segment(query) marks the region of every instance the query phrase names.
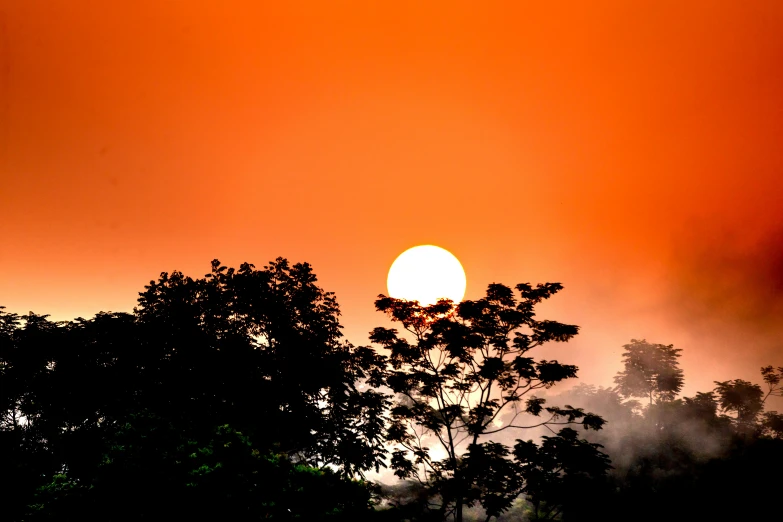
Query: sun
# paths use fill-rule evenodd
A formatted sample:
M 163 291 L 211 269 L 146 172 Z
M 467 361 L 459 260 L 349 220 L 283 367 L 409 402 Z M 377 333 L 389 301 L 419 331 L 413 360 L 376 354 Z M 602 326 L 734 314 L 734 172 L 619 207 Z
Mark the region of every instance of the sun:
M 436 303 L 439 298 L 447 298 L 456 303 L 460 302 L 464 296 L 466 288 L 466 276 L 462 266 L 457 258 L 448 251 L 440 247 L 432 245 L 421 245 L 410 248 L 399 255 L 390 267 L 387 279 L 387 286 L 390 297 L 412 301 L 417 300 L 421 306 L 426 306 Z

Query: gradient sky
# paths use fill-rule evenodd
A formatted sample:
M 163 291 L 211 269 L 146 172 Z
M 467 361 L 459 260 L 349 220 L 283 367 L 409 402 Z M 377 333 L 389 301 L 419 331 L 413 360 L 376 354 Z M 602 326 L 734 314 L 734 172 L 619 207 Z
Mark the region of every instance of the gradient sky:
M 98 310 L 130 311 L 143 285 L 166 269 L 201 277 L 215 256 L 233 267 L 246 260 L 260 267 L 277 256 L 312 263 L 323 287 L 337 293 L 348 340 L 363 345 L 371 328 L 388 323 L 372 306 L 394 258 L 411 245 L 432 243 L 448 249 L 462 261 L 468 276 L 467 298 L 478 298 L 489 283 L 562 281 L 566 289 L 541 308 L 541 316 L 581 325 L 579 338 L 540 355 L 580 365 L 583 382 L 608 385 L 620 364 L 621 345 L 636 337 L 681 347 L 688 392 L 710 389 L 715 379 L 744 378 L 758 382 L 761 364 L 783 365 L 783 1 L 446 2 L 394 1 L 266 2 L 0 0 L 0 303 L 10 311 L 49 313 L 56 319 L 93 316 Z

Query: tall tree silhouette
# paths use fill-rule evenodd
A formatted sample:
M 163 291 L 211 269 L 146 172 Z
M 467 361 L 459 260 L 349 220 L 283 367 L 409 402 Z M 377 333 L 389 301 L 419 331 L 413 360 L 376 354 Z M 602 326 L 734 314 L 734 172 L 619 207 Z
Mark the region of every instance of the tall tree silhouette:
M 340 339 L 339 308 L 333 294 L 318 287 L 311 265 L 304 263 L 292 265 L 280 257 L 260 271 L 247 262 L 234 271 L 213 260 L 211 273 L 196 281 L 180 273 L 162 274 L 158 282 L 151 282 L 140 295 L 137 314 L 163 357 L 162 372 L 178 386 L 166 388 L 167 397 L 156 404 L 169 403 L 176 412 L 186 412 L 190 422 L 208 421 L 209 425 L 226 422 L 259 440 L 315 466 L 336 465 L 349 476 L 380 466 L 383 455 L 382 439 L 385 396 L 371 388 L 360 391 L 358 384 L 365 380 L 374 385 L 380 384 L 382 359 L 367 347 L 356 348 Z
M 772 396 L 783 397 L 783 386 L 780 385 L 783 381 L 783 367 L 774 368 L 772 365 L 761 368 L 762 377 L 768 388 L 762 402 L 766 403 L 767 399 Z M 762 430 L 767 436 L 779 438 L 783 439 L 783 415 L 775 411 L 770 411 L 763 414 Z
M 720 407 L 724 412 L 735 413 L 734 421 L 739 428 L 745 431 L 757 429 L 756 423 L 763 411 L 765 403 L 770 396 L 781 396 L 780 382 L 783 377 L 783 368 L 777 368 L 777 373 L 771 365 L 760 369 L 764 381 L 769 388 L 765 394 L 760 385 L 739 379 L 727 381 L 715 381 L 716 386 L 715 391 L 718 397 Z M 770 433 L 777 433 L 776 412 L 768 412 L 765 416 L 765 426 L 771 428 Z
M 719 398 L 719 403 L 722 410 L 728 412 L 734 412 L 736 416 L 736 420 L 738 424 L 749 425 L 756 421 L 763 408 L 762 398 L 764 393 L 759 385 L 740 379 L 720 382 L 716 381 L 716 392 Z
M 413 477 L 426 484 L 441 498 L 440 515 L 453 513 L 456 520 L 462 521 L 463 504 L 481 503 L 490 516 L 496 516 L 508 508 L 515 497 L 525 489 L 523 469 L 529 462 L 510 459 L 510 450 L 485 438 L 505 430 L 521 430 L 537 426 L 580 423 L 586 428 L 600 429 L 602 418 L 577 408 L 548 406 L 532 393 L 576 376 L 578 367 L 547 359 L 536 360 L 529 356 L 531 350 L 551 342 L 565 342 L 577 334 L 577 326 L 535 318 L 534 306 L 562 289 L 559 283 L 548 283 L 534 287 L 528 284 L 517 285 L 518 299 L 510 287 L 491 283 L 484 298 L 460 303 L 453 311 L 451 302 L 444 300 L 424 308 L 416 303 L 380 296 L 375 306 L 410 333 L 411 341 L 401 336 L 396 329 L 376 328 L 371 334 L 371 340 L 389 350 L 391 367 L 386 382 L 397 395 L 388 432 L 389 440 L 397 445 L 391 463 L 397 475 L 403 478 Z M 595 456 L 599 455 L 597 448 L 589 446 Z M 444 457 L 434 453 L 433 443 Z M 531 494 L 544 494 L 542 489 Z M 500 416 L 509 411 L 509 418 Z
M 626 397 L 648 398 L 651 405 L 655 401 L 672 401 L 682 388 L 684 380 L 682 371 L 678 366 L 677 359 L 680 355 L 681 349 L 675 349 L 673 345 L 653 344 L 646 341 L 633 339 L 629 344 L 624 345 L 623 361 L 624 367 L 623 371 L 618 373 L 614 380 L 620 393 Z

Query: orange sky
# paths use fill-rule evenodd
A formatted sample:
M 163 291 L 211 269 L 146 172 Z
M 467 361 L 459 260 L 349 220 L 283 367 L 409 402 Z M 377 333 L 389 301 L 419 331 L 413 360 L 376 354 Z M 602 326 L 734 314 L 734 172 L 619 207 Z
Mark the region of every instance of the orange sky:
M 634 337 L 681 346 L 688 391 L 710 389 L 714 379 L 745 378 L 758 382 L 761 364 L 783 365 L 783 218 L 783 1 L 657 1 L 523 2 L 393 1 L 263 2 L 0 0 L 0 301 L 9 311 L 49 313 L 55 318 L 89 317 L 99 310 L 129 311 L 144 284 L 163 270 L 180 269 L 194 277 L 206 273 L 213 257 L 233 266 L 247 260 L 259 266 L 278 256 L 312 263 L 324 288 L 337 292 L 349 340 L 362 345 L 369 329 L 386 322 L 373 308 L 375 295 L 384 292 L 387 267 L 405 248 L 422 243 L 440 244 L 461 259 L 468 275 L 468 298 L 478 298 L 488 283 L 561 281 L 566 289 L 541 311 L 546 317 L 580 324 L 579 339 L 548 354 L 580 365 L 583 381 L 606 385 L 619 367 L 620 346 Z

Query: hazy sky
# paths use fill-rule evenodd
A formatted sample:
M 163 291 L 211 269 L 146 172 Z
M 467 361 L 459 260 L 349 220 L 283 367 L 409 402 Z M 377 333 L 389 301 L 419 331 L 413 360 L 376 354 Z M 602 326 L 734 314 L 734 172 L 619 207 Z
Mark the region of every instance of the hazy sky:
M 578 339 L 541 355 L 580 365 L 583 381 L 606 385 L 619 367 L 621 345 L 636 337 L 681 347 L 688 391 L 711 389 L 713 380 L 739 377 L 759 382 L 758 367 L 783 361 L 783 1 L 458 2 L 387 1 L 264 2 L 0 0 L 0 301 L 9 311 L 47 313 L 58 319 L 93 316 L 99 310 L 130 311 L 143 285 L 166 269 L 201 277 L 214 257 L 232 266 L 248 260 L 260 267 L 277 256 L 312 263 L 323 287 L 337 293 L 348 340 L 363 345 L 371 328 L 387 322 L 372 306 L 394 258 L 411 245 L 430 243 L 447 248 L 462 261 L 468 276 L 467 298 L 479 298 L 488 283 L 561 281 L 566 288 L 541 310 L 541 316 L 581 325 Z

